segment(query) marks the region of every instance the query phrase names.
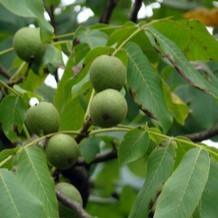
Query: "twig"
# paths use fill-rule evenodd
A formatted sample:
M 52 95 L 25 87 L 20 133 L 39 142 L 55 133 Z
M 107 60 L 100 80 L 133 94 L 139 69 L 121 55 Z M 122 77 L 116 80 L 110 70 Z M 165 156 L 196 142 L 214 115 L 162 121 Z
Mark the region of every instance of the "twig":
M 0 80 L 0 87 L 2 87 L 7 90 L 14 94 L 14 95 L 19 96 L 20 96 L 20 93 L 16 91 L 16 90 L 12 88 L 7 84 L 4 82 Z
M 54 34 L 56 34 L 56 25 L 55 12 L 54 14 L 55 8 L 53 4 L 51 4 L 49 9 L 47 11 L 49 15 L 51 20 L 50 22 L 52 26 L 54 29 Z M 54 72 L 54 77 L 57 84 L 59 83 L 59 81 L 58 72 L 57 67 Z M 58 39 L 54 39 L 54 41 L 58 41 Z
M 83 159 L 82 158 L 77 161 L 76 165 L 85 166 L 90 166 L 90 165 L 102 162 L 104 162 L 117 158 L 117 151 L 115 150 L 110 151 L 105 153 L 98 154 L 94 160 L 89 163 L 88 163 Z
M 108 24 L 111 17 L 113 11 L 116 6 L 117 2 L 116 0 L 107 0 L 107 3 L 103 13 L 99 21 L 101 23 L 103 23 Z
M 130 20 L 136 23 L 137 23 L 137 16 L 140 9 L 142 5 L 142 0 L 135 0 L 135 2 L 134 2 L 130 16 Z
M 54 10 L 55 10 L 54 4 L 48 5 L 51 7 L 48 7 L 45 0 L 43 0 L 44 7 L 50 18 L 50 22 L 52 26 L 54 29 L 54 33 L 56 33 L 56 23 Z
M 9 48 L 2 51 L 0 51 L 0 56 L 3 55 L 4 55 L 15 50 L 14 49 L 13 47 L 11 48 Z
M 203 140 L 205 140 L 214 136 L 218 135 L 218 125 L 208 130 L 203 131 L 191 134 L 184 135 L 186 136 L 186 137 L 190 139 L 194 142 L 199 142 Z
M 79 134 L 75 137 L 75 139 L 77 142 L 78 143 L 84 138 L 87 136 L 88 136 L 89 132 L 88 130 L 91 125 L 91 119 L 89 116 L 81 129 Z
M 0 74 L 5 77 L 5 78 L 10 79 L 11 76 L 10 75 L 6 70 L 7 69 L 3 69 L 5 68 L 1 65 L 0 66 Z
M 11 77 L 9 81 L 9 85 L 12 86 L 17 83 L 23 80 L 23 76 L 26 75 L 27 75 L 28 72 L 31 67 L 31 63 L 28 64 L 28 67 L 24 75 L 23 74 L 23 70 L 26 65 L 26 62 L 23 62 L 16 71 Z
M 65 205 L 73 209 L 79 216 L 79 217 L 84 218 L 92 218 L 92 216 L 85 211 L 80 204 L 70 199 L 63 196 L 60 191 L 56 191 L 56 195 L 58 200 Z
M 0 168 L 1 168 L 9 161 L 13 158 L 13 155 L 10 155 L 8 156 L 0 162 Z
M 93 164 L 107 161 L 117 158 L 117 152 L 116 150 L 112 150 L 112 151 L 102 154 L 97 155 L 96 158 L 89 164 Z
M 46 11 L 48 14 L 50 18 L 50 22 L 54 30 L 54 36 L 56 33 L 56 22 L 55 15 L 54 10 L 55 12 L 55 8 L 54 4 L 51 4 L 50 7 L 47 7 L 46 2 L 45 4 L 45 0 L 42 2 L 44 2 L 44 6 Z M 59 83 L 58 72 L 58 71 L 56 68 L 54 72 L 54 77 L 57 84 Z M 58 41 L 58 39 L 56 38 L 54 38 L 54 41 Z
M 54 14 L 55 8 L 53 4 L 50 5 L 50 10 L 47 10 L 47 11 L 49 14 L 51 21 L 50 21 L 52 26 L 54 29 L 54 35 L 56 32 L 56 25 L 55 12 Z

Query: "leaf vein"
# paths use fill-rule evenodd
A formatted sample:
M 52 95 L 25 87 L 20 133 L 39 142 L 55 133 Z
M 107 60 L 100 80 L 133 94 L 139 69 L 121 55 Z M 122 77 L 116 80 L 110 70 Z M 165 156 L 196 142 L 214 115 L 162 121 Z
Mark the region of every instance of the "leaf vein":
M 19 214 L 18 208 L 17 208 L 12 196 L 11 197 L 10 190 L 8 188 L 6 183 L 3 177 L 1 176 L 3 175 L 0 175 L 4 186 L 6 190 L 6 191 L 8 194 L 9 198 L 12 203 L 14 207 L 13 208 L 15 209 L 17 216 L 17 217 L 21 217 L 20 212 Z
M 185 187 L 180 199 L 179 199 L 176 209 L 175 207 L 175 212 L 179 210 L 181 203 L 186 193 L 186 191 L 189 185 L 194 172 L 195 166 L 196 168 L 197 161 L 201 151 L 203 150 L 199 149 L 199 151 L 195 159 L 194 163 L 192 167 L 191 172 L 189 176 Z

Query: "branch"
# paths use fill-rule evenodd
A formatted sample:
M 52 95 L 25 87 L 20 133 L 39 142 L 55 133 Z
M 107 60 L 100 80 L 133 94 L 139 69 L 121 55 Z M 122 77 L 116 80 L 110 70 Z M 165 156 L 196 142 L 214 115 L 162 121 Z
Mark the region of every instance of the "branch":
M 43 0 L 43 2 L 45 10 L 48 14 L 50 18 L 50 23 L 54 29 L 54 33 L 56 33 L 56 23 L 54 10 L 55 10 L 54 4 L 50 4 L 49 6 L 51 7 L 48 7 L 45 0 Z
M 199 141 L 205 140 L 214 136 L 218 135 L 218 125 L 208 130 L 203 131 L 191 134 L 184 135 L 190 139 L 194 142 L 201 142 Z
M 137 21 L 137 16 L 140 9 L 142 5 L 142 0 L 135 0 L 135 2 L 134 2 L 132 10 L 130 16 L 130 20 L 136 23 Z
M 79 216 L 79 217 L 84 218 L 92 218 L 92 216 L 85 211 L 80 204 L 75 201 L 72 200 L 63 196 L 60 191 L 56 191 L 56 194 L 57 198 L 60 202 L 74 210 Z
M 116 0 L 107 0 L 107 3 L 103 13 L 99 21 L 101 23 L 103 23 L 108 24 L 113 11 L 116 6 L 117 2 Z
M 116 150 L 112 150 L 112 151 L 105 153 L 97 155 L 96 158 L 89 164 L 93 164 L 107 161 L 117 158 L 117 152 Z
M 117 151 L 115 150 L 110 151 L 105 153 L 103 153 L 96 155 L 96 158 L 94 160 L 87 164 L 87 163 L 84 159 L 80 158 L 77 162 L 76 165 L 85 166 L 90 166 L 90 165 L 98 163 L 107 161 L 117 158 Z

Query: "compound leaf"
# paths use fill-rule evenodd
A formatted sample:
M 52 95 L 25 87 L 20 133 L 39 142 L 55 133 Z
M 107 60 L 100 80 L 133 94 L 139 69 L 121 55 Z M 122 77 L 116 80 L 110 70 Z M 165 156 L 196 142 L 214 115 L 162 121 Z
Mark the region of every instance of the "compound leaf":
M 218 91 L 217 87 L 218 85 L 218 81 L 214 74 L 208 72 L 207 76 L 205 76 L 201 74 L 196 70 L 177 46 L 177 45 L 159 32 L 153 27 L 149 25 L 148 30 L 150 31 L 146 33 L 150 38 L 150 39 L 153 44 L 157 49 L 174 68 L 192 85 L 196 87 L 213 96 L 217 99 L 218 97 Z

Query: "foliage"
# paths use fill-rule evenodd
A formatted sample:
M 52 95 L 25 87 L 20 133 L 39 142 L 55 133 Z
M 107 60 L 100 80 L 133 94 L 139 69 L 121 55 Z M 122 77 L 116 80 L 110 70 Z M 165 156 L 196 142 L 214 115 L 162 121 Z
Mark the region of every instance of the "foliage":
M 145 1 L 135 0 L 133 5 L 130 0 L 109 1 L 87 0 L 77 0 L 65 6 L 60 0 L 9 1 L 0 0 L 0 89 L 0 209 L 1 216 L 7 218 L 59 217 L 60 205 L 64 205 L 66 217 L 76 216 L 80 217 L 119 218 L 169 217 L 194 218 L 217 217 L 218 191 L 217 187 L 218 169 L 218 149 L 207 146 L 203 140 L 207 139 L 218 140 L 218 103 L 218 81 L 217 77 L 218 59 L 217 24 L 213 21 L 217 10 L 213 1 L 207 0 L 201 1 L 201 6 L 197 0 L 182 1 L 164 0 L 160 2 L 155 0 Z M 90 103 L 96 94 L 89 78 L 89 69 L 94 60 L 104 54 L 115 56 L 124 64 L 126 71 L 126 82 L 120 92 L 125 98 L 129 108 L 126 117 L 119 125 L 108 128 L 101 128 L 93 123 L 89 115 Z M 25 122 L 27 111 L 33 99 L 50 102 L 56 107 L 60 116 L 60 124 L 58 132 L 37 136 L 30 132 Z M 68 134 L 74 138 L 80 147 L 80 156 L 72 167 L 61 170 L 51 166 L 46 157 L 44 148 L 49 138 L 58 133 Z M 26 63 L 17 56 L 12 46 L 13 36 L 18 29 L 30 25 L 34 25 L 40 28 L 41 40 L 48 45 L 40 63 Z M 55 191 L 55 185 L 59 182 L 72 183 L 79 191 L 83 199 L 83 207 L 65 198 Z M 141 6 L 153 8 L 153 14 L 142 18 L 136 17 Z M 91 9 L 94 15 L 82 22 L 78 19 L 86 8 Z M 46 82 L 48 75 L 54 79 L 53 86 Z M 211 35 L 205 25 L 213 26 L 213 30 Z M 205 7 L 204 13 L 200 13 L 199 7 Z M 45 10 L 50 19 L 45 19 L 44 14 Z

